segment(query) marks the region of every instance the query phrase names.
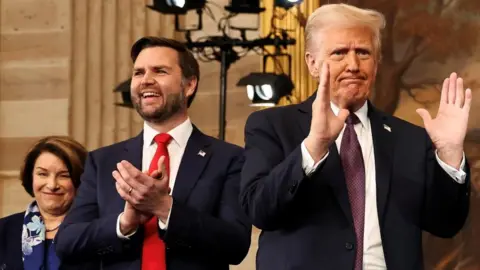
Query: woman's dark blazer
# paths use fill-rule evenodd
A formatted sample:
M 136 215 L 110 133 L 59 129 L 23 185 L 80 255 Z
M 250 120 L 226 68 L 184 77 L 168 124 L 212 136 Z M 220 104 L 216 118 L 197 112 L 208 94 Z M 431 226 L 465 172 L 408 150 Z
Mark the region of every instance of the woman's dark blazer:
M 23 224 L 25 212 L 21 212 L 0 219 L 0 270 L 23 270 L 22 251 L 21 241 Z M 68 263 L 61 262 L 60 270 L 91 270 L 100 269 L 98 263 L 94 262 L 78 264 L 70 262 Z

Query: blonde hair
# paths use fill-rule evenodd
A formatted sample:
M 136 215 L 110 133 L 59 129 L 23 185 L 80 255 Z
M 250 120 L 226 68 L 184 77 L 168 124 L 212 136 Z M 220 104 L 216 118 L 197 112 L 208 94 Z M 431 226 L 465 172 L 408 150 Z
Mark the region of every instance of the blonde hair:
M 306 52 L 311 48 L 313 40 L 313 34 L 326 28 L 336 26 L 346 27 L 361 26 L 369 28 L 373 34 L 373 40 L 372 40 L 378 61 L 381 57 L 381 32 L 386 24 L 384 15 L 377 11 L 369 9 L 363 9 L 347 4 L 326 4 L 316 9 L 308 18 L 305 29 L 305 40 Z

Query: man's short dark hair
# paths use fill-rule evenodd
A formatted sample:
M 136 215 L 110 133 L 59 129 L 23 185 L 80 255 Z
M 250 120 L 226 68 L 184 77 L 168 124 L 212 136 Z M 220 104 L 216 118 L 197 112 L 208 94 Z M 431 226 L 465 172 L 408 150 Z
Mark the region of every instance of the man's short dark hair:
M 184 44 L 178 41 L 171 39 L 160 37 L 147 36 L 141 38 L 134 43 L 131 49 L 131 58 L 134 63 L 141 51 L 147 48 L 156 47 L 167 47 L 177 51 L 178 55 L 178 63 L 181 69 L 182 73 L 182 80 L 185 81 L 191 80 L 193 78 L 197 78 L 197 85 L 194 90 L 193 94 L 188 98 L 187 105 L 189 108 L 193 100 L 197 91 L 200 73 L 199 70 L 199 65 L 197 61 L 193 55 Z

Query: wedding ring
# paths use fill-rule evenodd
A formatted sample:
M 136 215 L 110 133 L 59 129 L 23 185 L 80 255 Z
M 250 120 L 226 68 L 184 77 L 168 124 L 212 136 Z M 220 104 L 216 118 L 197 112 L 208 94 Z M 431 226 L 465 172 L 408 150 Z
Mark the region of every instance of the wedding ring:
M 130 195 L 133 189 L 131 186 L 128 192 L 129 196 Z

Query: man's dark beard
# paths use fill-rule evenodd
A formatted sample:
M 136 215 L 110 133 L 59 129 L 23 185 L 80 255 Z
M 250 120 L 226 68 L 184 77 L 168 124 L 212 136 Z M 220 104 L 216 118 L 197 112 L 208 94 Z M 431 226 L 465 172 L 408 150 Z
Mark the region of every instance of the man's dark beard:
M 185 95 L 183 91 L 179 92 L 181 93 L 175 94 L 170 94 L 166 96 L 165 106 L 157 108 L 154 112 L 150 113 L 145 113 L 142 108 L 141 97 L 133 98 L 131 99 L 135 101 L 133 105 L 136 110 L 142 118 L 144 120 L 148 122 L 155 123 L 161 123 L 167 120 L 180 111 L 185 105 Z

